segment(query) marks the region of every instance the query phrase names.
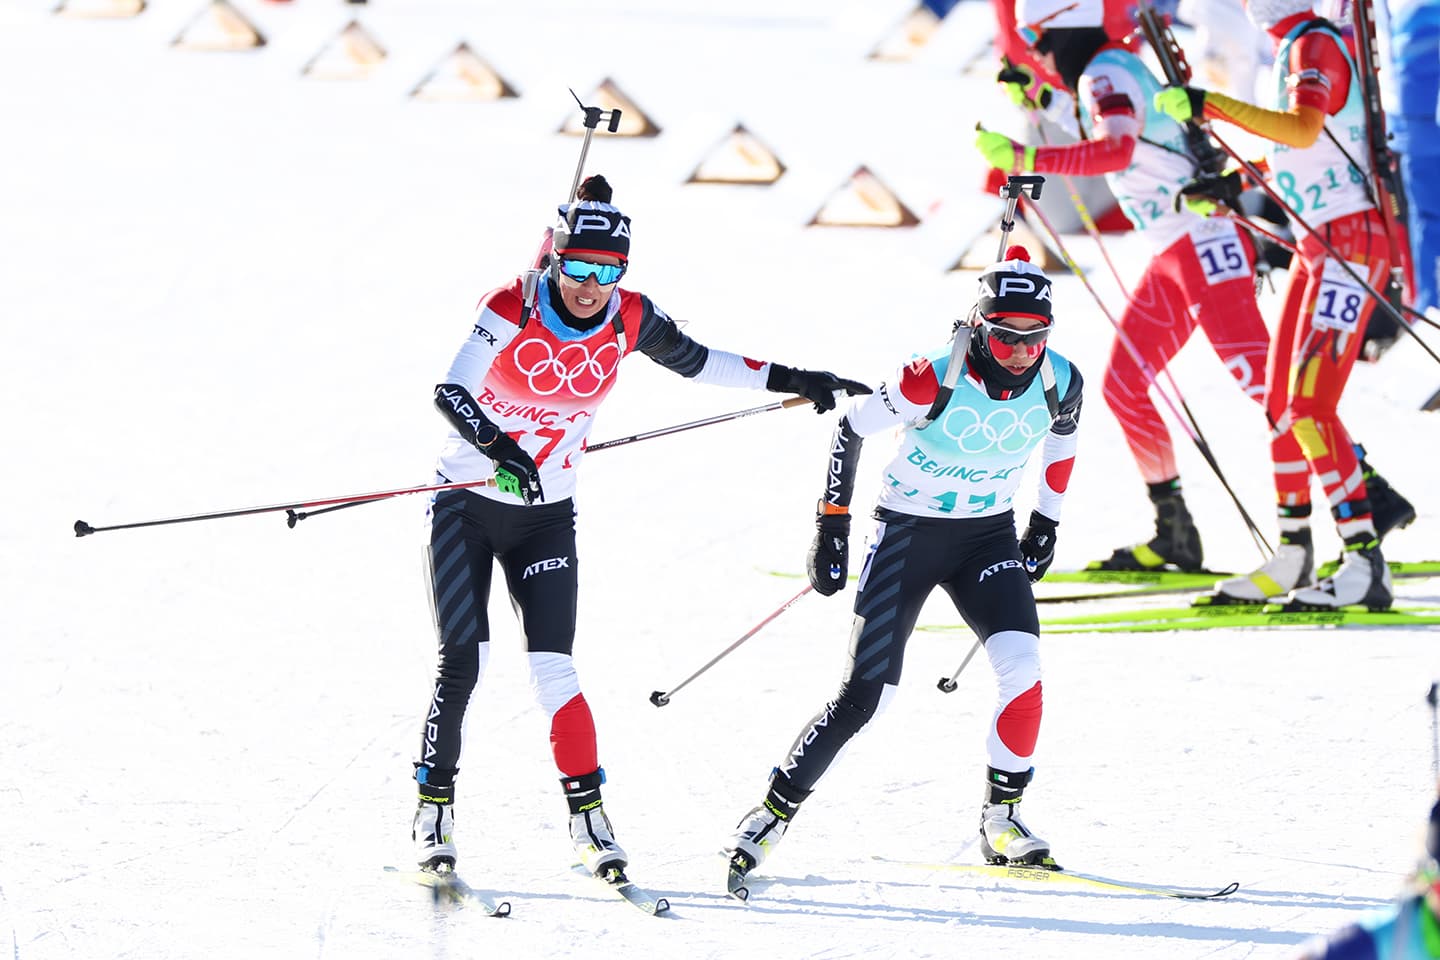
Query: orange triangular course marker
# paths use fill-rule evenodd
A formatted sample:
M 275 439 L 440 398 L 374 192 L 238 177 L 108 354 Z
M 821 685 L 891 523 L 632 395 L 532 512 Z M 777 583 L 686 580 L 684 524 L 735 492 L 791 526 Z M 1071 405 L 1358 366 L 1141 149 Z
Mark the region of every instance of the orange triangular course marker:
M 145 9 L 145 0 L 64 0 L 54 9 L 55 13 L 78 18 L 123 18 L 136 16 Z
M 581 97 L 586 106 L 608 110 L 621 109 L 620 125 L 613 135 L 627 137 L 654 137 L 661 131 L 640 108 L 607 77 L 588 97 Z M 558 132 L 569 135 L 584 135 L 583 115 L 577 107 L 567 119 Z M 602 122 L 597 132 L 609 134 L 607 122 Z
M 213 0 L 190 22 L 171 44 L 178 49 L 202 51 L 225 51 L 248 50 L 264 46 L 266 40 L 250 22 L 225 0 Z
M 908 227 L 919 223 L 918 217 L 886 186 L 866 167 L 862 164 L 843 186 L 833 193 L 811 220 L 809 225 L 832 226 Z
M 320 79 L 349 80 L 365 79 L 371 73 L 372 69 L 386 58 L 386 52 L 357 21 L 352 21 L 308 63 L 302 72 L 304 75 Z
M 873 60 L 900 62 L 910 61 L 933 37 L 940 27 L 941 19 L 927 7 L 922 5 L 910 13 L 868 56 Z
M 463 41 L 433 69 L 412 91 L 411 96 L 421 100 L 453 102 L 491 101 L 518 96 L 515 90 Z
M 776 182 L 786 169 L 771 150 L 754 137 L 743 125 L 737 125 L 731 133 L 704 158 L 686 182 L 695 183 L 748 184 L 768 185 Z

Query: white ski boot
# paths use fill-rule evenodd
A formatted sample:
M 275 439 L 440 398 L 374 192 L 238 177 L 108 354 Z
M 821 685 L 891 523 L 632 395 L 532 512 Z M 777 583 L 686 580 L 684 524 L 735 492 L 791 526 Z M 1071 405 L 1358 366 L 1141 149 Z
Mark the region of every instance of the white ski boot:
M 457 851 L 453 841 L 454 823 L 453 803 L 436 803 L 423 798 L 419 803 L 412 824 L 412 839 L 415 845 L 417 863 L 423 868 L 433 868 L 444 862 L 454 865 L 457 858 Z
M 600 877 L 612 869 L 623 870 L 628 862 L 628 855 L 615 839 L 612 826 L 603 809 L 603 804 L 598 802 L 595 806 L 580 813 L 571 815 L 569 826 L 570 837 L 576 853 L 587 870 Z
M 1220 581 L 1209 599 L 1211 605 L 1242 604 L 1260 604 L 1315 583 L 1313 542 L 1307 528 L 1303 536 L 1281 542 L 1272 558 L 1254 572 L 1246 576 L 1231 578 Z
M 1332 576 L 1323 579 L 1313 587 L 1295 591 L 1287 608 L 1300 610 L 1307 609 L 1331 610 L 1347 606 L 1363 606 L 1372 611 L 1385 611 L 1393 605 L 1392 577 L 1380 551 L 1378 540 L 1357 538 L 1354 543 L 1347 543 L 1340 566 Z
M 764 861 L 783 837 L 801 803 L 811 792 L 778 786 L 773 779 L 763 803 L 749 811 L 738 824 L 735 832 L 722 849 L 729 858 L 732 881 L 739 881 Z
M 1018 808 L 1024 788 L 1033 777 L 1033 769 L 1020 773 L 1001 771 L 990 766 L 987 770 L 987 800 L 982 806 L 980 828 L 982 851 L 987 862 L 993 864 L 1018 864 L 1059 869 L 1050 854 L 1050 845 L 1030 831 L 1018 814 Z
M 598 769 L 590 774 L 573 778 L 565 778 L 561 781 L 570 810 L 569 833 L 575 852 L 586 869 L 595 875 L 603 877 L 611 871 L 623 871 L 628 862 L 628 856 L 615 839 L 612 825 L 605 813 L 599 787 L 604 781 L 603 769 Z
M 753 870 L 764 861 L 783 837 L 789 823 L 789 818 L 782 818 L 769 804 L 763 804 L 750 810 L 737 826 L 736 831 L 724 847 L 725 852 L 742 874 Z

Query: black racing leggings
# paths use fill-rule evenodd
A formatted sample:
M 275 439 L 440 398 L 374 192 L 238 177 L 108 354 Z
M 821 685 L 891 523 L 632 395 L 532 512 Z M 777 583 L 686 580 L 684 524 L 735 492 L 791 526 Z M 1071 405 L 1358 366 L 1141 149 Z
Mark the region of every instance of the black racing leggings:
M 439 492 L 432 506 L 431 538 L 426 552 L 439 650 L 437 677 L 422 737 L 421 761 L 443 776 L 457 768 L 461 747 L 461 729 L 467 704 L 480 676 L 480 645 L 490 640 L 487 612 L 494 562 L 498 558 L 530 652 L 571 653 L 575 636 L 578 584 L 573 500 L 529 506 L 498 502 L 464 490 Z
M 1003 631 L 1040 632 L 1031 584 L 1020 561 L 1013 512 L 976 519 L 921 518 L 880 509 L 875 516 L 880 524 L 861 573 L 854 611 L 849 663 L 839 693 L 804 727 L 778 768 L 779 774 L 800 791 L 810 792 L 846 744 L 879 710 L 884 686 L 899 684 L 905 648 L 926 599 L 937 585 L 945 590 L 968 625 L 983 640 Z

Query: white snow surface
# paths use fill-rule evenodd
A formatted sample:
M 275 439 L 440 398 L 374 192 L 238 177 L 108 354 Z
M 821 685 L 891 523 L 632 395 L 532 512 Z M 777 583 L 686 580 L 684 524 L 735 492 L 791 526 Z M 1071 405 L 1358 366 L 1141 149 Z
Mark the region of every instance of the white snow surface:
M 153 0 L 137 18 L 102 21 L 52 15 L 53 0 L 0 3 L 0 317 L 0 400 L 7 453 L 0 527 L 0 954 L 14 958 L 783 957 L 1270 958 L 1388 903 L 1414 865 L 1433 792 L 1433 717 L 1423 697 L 1437 671 L 1436 631 L 1320 629 L 1043 637 L 1046 713 L 1025 815 L 1070 868 L 1155 883 L 1241 889 L 1222 903 L 1043 890 L 906 863 L 978 862 L 975 836 L 994 686 L 981 657 L 948 697 L 935 689 L 971 646 L 968 633 L 917 632 L 899 697 L 832 769 L 771 861 L 749 907 L 725 899 L 719 848 L 803 723 L 833 694 L 844 663 L 852 595 L 805 598 L 657 711 L 648 694 L 672 687 L 795 594 L 809 538 L 834 416 L 782 411 L 594 454 L 581 477 L 579 671 L 598 725 L 608 808 L 640 882 L 670 897 L 672 919 L 649 919 L 573 873 L 546 721 L 530 698 L 517 623 L 497 590 L 489 675 L 472 703 L 457 806 L 462 875 L 513 902 L 510 920 L 433 909 L 422 891 L 381 874 L 408 857 L 413 761 L 433 667 L 433 637 L 420 563 L 425 501 L 416 495 L 286 525 L 280 513 L 74 537 L 71 529 L 428 483 L 445 426 L 430 400 L 481 294 L 522 269 L 571 182 L 580 141 L 555 133 L 582 96 L 611 75 L 663 129 L 653 140 L 595 139 L 588 159 L 635 221 L 631 287 L 648 293 L 704 344 L 878 382 L 913 353 L 941 343 L 971 301 L 974 275 L 945 270 L 994 215 L 969 138 L 976 122 L 1014 124 L 988 78 L 989 5 L 965 0 L 925 56 L 905 65 L 865 60 L 909 4 L 778 0 L 694 6 L 660 2 L 235 2 L 271 41 L 253 53 L 201 54 L 169 48 L 201 0 Z M 1056 270 L 1057 350 L 1078 362 L 1089 384 L 1078 463 L 1060 528 L 1057 569 L 1070 569 L 1151 534 L 1144 488 L 1098 391 L 1112 330 L 1075 278 Z M 1417 412 L 1440 378 L 1428 357 L 1409 342 L 1355 372 L 1342 411 L 1378 467 L 1420 506 L 1420 520 L 1386 543 L 1390 559 L 1433 559 L 1436 415 Z M 1266 429 L 1198 334 L 1172 369 L 1238 495 L 1273 538 Z M 770 396 L 694 385 L 637 358 L 597 420 L 596 441 L 768 402 Z M 1225 492 L 1177 428 L 1182 475 L 1214 569 L 1251 569 L 1260 559 Z M 910 230 L 805 228 L 815 209 L 863 163 L 923 218 Z M 407 91 L 463 39 L 522 93 L 494 104 L 419 104 Z M 690 169 L 739 122 L 778 152 L 789 171 L 771 188 L 685 185 Z M 354 16 L 391 55 L 368 81 L 302 79 L 300 68 Z M 1094 244 L 1081 235 L 1066 242 L 1112 307 L 1120 297 Z M 1106 244 L 1129 281 L 1147 252 L 1124 236 Z M 857 503 L 870 503 L 884 452 L 867 451 Z M 1401 603 L 1435 603 L 1434 582 L 1403 581 Z M 960 622 L 938 596 L 921 623 Z M 1320 555 L 1336 553 L 1333 529 L 1317 523 Z

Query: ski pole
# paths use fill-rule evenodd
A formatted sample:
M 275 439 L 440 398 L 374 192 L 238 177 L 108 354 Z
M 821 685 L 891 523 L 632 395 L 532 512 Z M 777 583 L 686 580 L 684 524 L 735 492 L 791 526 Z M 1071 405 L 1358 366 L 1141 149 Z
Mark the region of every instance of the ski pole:
M 1432 728 L 1432 779 L 1440 780 L 1440 685 L 1433 681 L 1427 693 L 1426 701 L 1431 708 Z
M 251 507 L 104 526 L 93 526 L 83 520 L 77 520 L 74 525 L 75 536 L 82 537 L 100 532 L 158 526 L 275 512 L 286 511 L 292 513 L 287 523 L 292 529 L 297 520 L 305 516 L 292 512 L 299 508 L 330 505 L 350 505 L 410 494 L 488 485 L 493 485 L 495 481 L 491 478 L 483 481 L 451 483 L 403 488 L 356 495 L 320 499 L 273 505 Z
M 811 402 L 803 397 L 796 396 L 785 400 L 687 423 L 658 429 L 627 437 L 610 440 L 586 446 L 586 452 L 590 453 L 621 445 L 676 433 L 770 411 L 804 405 Z M 292 515 L 292 528 L 295 521 L 373 501 L 363 500 Z
M 667 705 L 675 693 L 706 672 L 722 659 L 727 656 L 814 589 L 808 582 L 805 587 L 734 642 L 669 691 L 654 690 L 649 698 L 650 702 L 658 708 Z
M 936 687 L 943 693 L 950 693 L 956 691 L 958 678 L 981 647 L 982 642 L 978 637 L 974 644 L 952 676 L 940 678 Z
M 1158 381 L 1158 375 L 1143 359 L 1133 341 L 1120 325 L 1071 256 L 1045 214 L 1036 206 L 1035 212 L 1067 265 L 1080 280 L 1116 331 L 1118 340 L 1164 401 L 1174 416 L 1181 422 L 1190 438 L 1231 498 L 1266 560 L 1273 554 L 1273 549 L 1230 485 L 1199 428 L 1198 424 L 1167 368 L 1166 377 L 1177 396 L 1184 415 L 1176 407 L 1176 403 Z
M 757 414 L 804 405 L 811 402 L 803 396 L 794 396 L 784 400 L 669 427 L 661 428 L 627 437 L 610 440 L 587 446 L 585 451 L 588 453 L 636 442 L 742 418 Z
M 174 524 L 282 511 L 288 512 L 287 525 L 293 529 L 297 522 L 311 516 L 403 495 L 494 485 L 494 478 L 481 481 L 432 484 L 361 494 L 317 499 L 281 504 L 242 508 L 116 525 L 94 526 L 80 519 L 73 524 L 76 536 L 81 537 L 100 532 Z M 587 453 L 776 410 L 787 409 L 811 403 L 806 397 L 794 396 L 784 400 L 599 443 L 587 446 Z M 305 511 L 312 507 L 324 508 Z

